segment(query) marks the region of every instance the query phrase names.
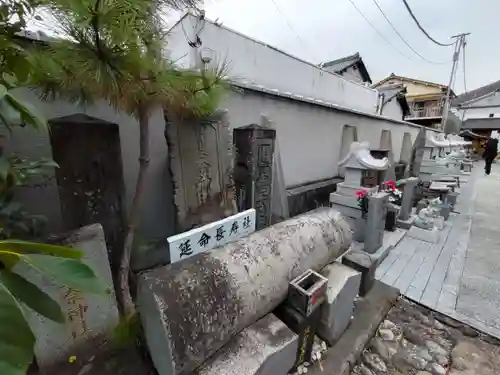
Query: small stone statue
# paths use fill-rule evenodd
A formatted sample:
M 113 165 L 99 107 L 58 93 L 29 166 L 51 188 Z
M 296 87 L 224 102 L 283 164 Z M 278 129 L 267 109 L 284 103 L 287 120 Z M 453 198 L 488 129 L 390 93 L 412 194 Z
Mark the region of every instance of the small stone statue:
M 430 200 L 428 207 L 421 210 L 418 215 L 413 224 L 418 227 L 422 229 L 431 230 L 435 227 L 441 227 L 439 217 L 440 210 L 439 206 L 441 202 L 439 198 L 435 198 L 437 199 Z

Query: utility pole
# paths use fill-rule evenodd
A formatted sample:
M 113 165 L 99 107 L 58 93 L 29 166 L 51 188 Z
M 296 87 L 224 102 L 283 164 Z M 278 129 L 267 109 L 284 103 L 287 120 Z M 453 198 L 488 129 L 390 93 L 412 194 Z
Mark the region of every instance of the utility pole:
M 448 114 L 450 109 L 450 102 L 451 88 L 456 75 L 456 74 L 460 52 L 460 50 L 465 44 L 465 37 L 471 33 L 463 33 L 456 35 L 452 36 L 452 39 L 455 39 L 454 48 L 452 69 L 443 108 L 443 113 L 442 120 L 440 125 L 441 131 L 444 131 L 445 126 L 448 118 Z

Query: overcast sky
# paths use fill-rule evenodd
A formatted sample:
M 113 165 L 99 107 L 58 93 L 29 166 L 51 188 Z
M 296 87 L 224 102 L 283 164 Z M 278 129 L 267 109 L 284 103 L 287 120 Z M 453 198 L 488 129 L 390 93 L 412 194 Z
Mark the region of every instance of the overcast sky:
M 314 63 L 336 59 L 356 52 L 360 52 L 374 83 L 391 73 L 427 80 L 448 85 L 453 47 L 439 47 L 427 39 L 412 21 L 401 0 L 376 0 L 400 33 L 415 50 L 428 59 L 446 64 L 434 65 L 426 62 L 414 54 L 398 37 L 379 11 L 372 0 L 352 0 L 381 33 L 409 59 L 402 56 L 379 36 L 347 0 L 204 0 L 207 17 L 213 20 L 218 19 L 226 26 L 277 47 L 289 53 Z M 500 0 L 407 0 L 417 17 L 433 38 L 446 43 L 451 35 L 463 32 L 471 32 L 466 49 L 466 67 L 467 89 L 473 89 L 500 79 Z M 462 63 L 459 68 L 454 88 L 458 94 L 464 91 Z

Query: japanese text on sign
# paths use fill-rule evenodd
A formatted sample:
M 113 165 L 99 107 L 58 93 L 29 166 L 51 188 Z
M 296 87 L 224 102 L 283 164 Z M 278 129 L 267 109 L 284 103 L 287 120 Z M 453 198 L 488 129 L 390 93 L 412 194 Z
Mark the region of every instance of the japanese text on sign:
M 240 213 L 189 231 L 169 237 L 167 240 L 169 244 L 170 258 L 171 263 L 187 258 L 200 252 L 223 246 L 229 242 L 236 240 L 249 234 L 255 231 L 256 217 L 256 212 L 254 208 Z

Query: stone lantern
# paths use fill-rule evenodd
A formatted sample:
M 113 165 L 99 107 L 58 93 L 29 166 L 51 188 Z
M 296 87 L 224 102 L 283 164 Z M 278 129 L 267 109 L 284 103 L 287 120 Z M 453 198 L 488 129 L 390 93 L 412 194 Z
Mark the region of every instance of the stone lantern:
M 330 200 L 331 206 L 346 216 L 352 218 L 357 218 L 361 217 L 361 213 L 356 196 L 356 191 L 365 190 L 371 193 L 376 193 L 384 172 L 389 168 L 390 164 L 388 158 L 377 159 L 372 156 L 367 142 L 358 143 L 358 141 L 351 144 L 350 150 L 346 157 L 339 162 L 338 167 L 345 169 L 345 175 L 344 182 L 337 184 L 337 191 L 330 194 Z

